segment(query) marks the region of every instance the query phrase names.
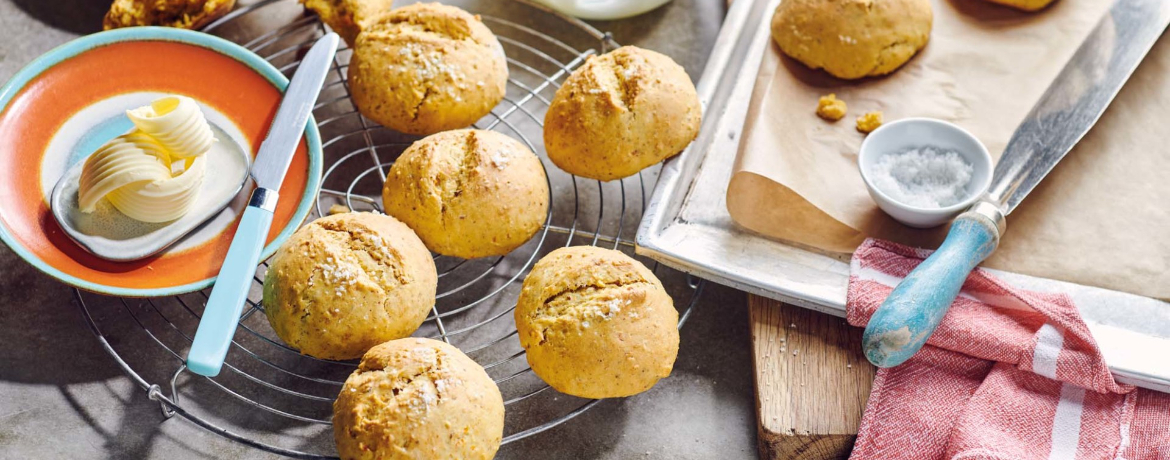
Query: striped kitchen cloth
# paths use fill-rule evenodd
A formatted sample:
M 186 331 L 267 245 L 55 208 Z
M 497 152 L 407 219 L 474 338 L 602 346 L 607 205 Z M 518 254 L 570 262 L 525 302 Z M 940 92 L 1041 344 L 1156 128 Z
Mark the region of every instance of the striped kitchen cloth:
M 855 460 L 896 460 L 900 459 L 1125 460 L 1170 459 L 1170 395 L 1116 383 L 1075 306 L 1068 296 L 1027 291 L 1009 286 L 982 270 L 975 270 L 967 280 L 960 295 L 926 346 L 906 364 L 878 371 L 851 458 Z M 895 285 L 932 252 L 883 241 L 868 240 L 854 253 L 851 266 L 847 314 L 848 323 L 863 327 Z

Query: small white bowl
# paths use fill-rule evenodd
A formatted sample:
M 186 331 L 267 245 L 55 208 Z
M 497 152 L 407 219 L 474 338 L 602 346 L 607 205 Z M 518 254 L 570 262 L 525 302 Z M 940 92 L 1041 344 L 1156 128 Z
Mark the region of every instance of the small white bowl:
M 915 228 L 929 228 L 948 222 L 965 210 L 986 193 L 990 185 L 993 166 L 991 157 L 985 146 L 972 134 L 958 126 L 945 121 L 927 118 L 907 118 L 886 124 L 869 134 L 862 144 L 858 158 L 859 169 L 869 193 L 882 210 L 901 223 Z M 973 175 L 967 187 L 967 197 L 960 202 L 941 208 L 922 208 L 898 202 L 875 187 L 870 177 L 870 171 L 875 163 L 885 155 L 928 146 L 958 152 L 973 168 Z

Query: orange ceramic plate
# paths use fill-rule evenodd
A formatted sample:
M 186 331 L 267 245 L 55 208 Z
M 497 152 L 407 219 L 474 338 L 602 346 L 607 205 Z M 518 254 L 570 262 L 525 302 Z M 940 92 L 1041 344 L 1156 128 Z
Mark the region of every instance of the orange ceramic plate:
M 0 238 L 27 261 L 48 274 L 74 286 L 91 291 L 124 296 L 160 296 L 189 292 L 210 286 L 219 270 L 239 219 L 230 210 L 198 237 L 193 236 L 153 258 L 127 263 L 110 262 L 92 256 L 65 236 L 48 209 L 48 195 L 62 172 L 109 139 L 125 131 L 128 122 L 122 112 L 164 92 L 193 97 L 239 130 L 254 156 L 266 134 L 288 80 L 265 60 L 238 45 L 206 34 L 176 29 L 141 27 L 104 32 L 77 39 L 46 54 L 21 71 L 0 90 Z M 322 156 L 315 122 L 310 122 L 279 193 L 281 197 L 263 256 L 268 257 L 306 218 L 320 185 Z

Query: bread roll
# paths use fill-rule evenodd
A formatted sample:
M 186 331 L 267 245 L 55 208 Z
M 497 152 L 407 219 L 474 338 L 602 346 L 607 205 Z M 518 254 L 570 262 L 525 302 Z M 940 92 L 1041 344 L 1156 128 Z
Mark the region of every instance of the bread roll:
M 236 0 L 114 0 L 103 20 L 103 29 L 108 30 L 125 27 L 142 26 L 160 26 L 196 30 L 200 29 L 229 13 L 235 6 Z
M 393 0 L 299 0 L 306 8 L 316 13 L 324 23 L 341 36 L 350 47 L 354 46 L 357 36 L 368 21 L 388 12 L 392 9 Z
M 701 108 L 695 88 L 683 68 L 668 57 L 652 51 L 626 46 L 600 56 L 591 57 L 582 67 L 574 71 L 555 95 L 545 118 L 544 140 L 548 156 L 558 167 L 574 175 L 606 181 L 628 177 L 685 149 L 698 135 L 701 118 Z
M 514 315 L 520 341 L 532 370 L 548 384 L 563 393 L 586 398 L 625 397 L 645 391 L 671 372 L 679 348 L 678 315 L 672 300 L 654 274 L 642 264 L 620 252 L 602 248 L 578 246 L 555 250 L 540 260 L 525 279 Z
M 408 227 L 392 217 L 370 213 L 344 213 L 319 219 L 302 227 L 283 244 L 272 259 L 263 283 L 263 305 L 271 326 L 284 342 L 308 355 L 324 359 L 357 359 L 370 348 L 385 341 L 408 336 L 416 330 L 431 310 L 436 297 L 437 275 L 433 259 L 422 243 Z
M 928 43 L 932 27 L 933 16 L 930 0 L 783 0 L 777 8 L 772 18 L 771 29 L 773 38 L 784 53 L 814 69 L 823 69 L 831 75 L 844 79 L 854 79 L 889 74 L 904 64 Z
M 504 405 L 499 389 L 483 368 L 451 345 L 430 339 L 408 338 L 391 341 L 374 347 L 365 354 L 358 368 L 347 379 L 334 405 L 333 428 L 338 454 L 343 459 L 379 459 L 484 460 L 493 458 L 501 443 L 504 421 Z
M 363 115 L 391 129 L 410 134 L 427 135 L 447 130 L 468 127 L 489 113 L 505 95 L 508 71 L 503 49 L 494 35 L 478 18 L 458 8 L 433 2 L 402 7 L 365 24 L 357 39 L 348 70 L 348 80 L 354 103 Z
M 548 181 L 539 158 L 520 142 L 500 133 L 481 130 L 456 130 L 432 135 L 416 142 L 396 160 L 388 175 L 383 190 L 384 212 L 401 220 L 413 229 L 431 251 L 454 257 L 471 258 L 504 255 L 528 241 L 543 225 L 548 215 L 549 197 Z
M 1037 11 L 1046 7 L 1056 0 L 988 0 L 988 1 L 1012 7 L 1025 11 Z

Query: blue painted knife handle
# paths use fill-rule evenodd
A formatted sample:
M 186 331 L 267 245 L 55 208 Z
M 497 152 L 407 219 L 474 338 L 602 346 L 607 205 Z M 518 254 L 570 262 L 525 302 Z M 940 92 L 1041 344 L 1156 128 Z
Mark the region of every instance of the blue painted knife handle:
M 218 375 L 223 364 L 249 292 L 271 223 L 277 199 L 276 192 L 258 187 L 253 192 L 230 246 L 209 298 L 187 357 L 187 367 L 194 373 L 210 377 Z
M 920 349 L 935 330 L 958 295 L 962 286 L 972 270 L 997 248 L 1002 227 L 1002 214 L 998 220 L 973 210 L 960 215 L 954 222 L 944 242 L 939 249 L 914 269 L 891 293 L 869 320 L 863 336 L 863 349 L 868 361 L 879 367 L 891 367 L 903 363 Z

